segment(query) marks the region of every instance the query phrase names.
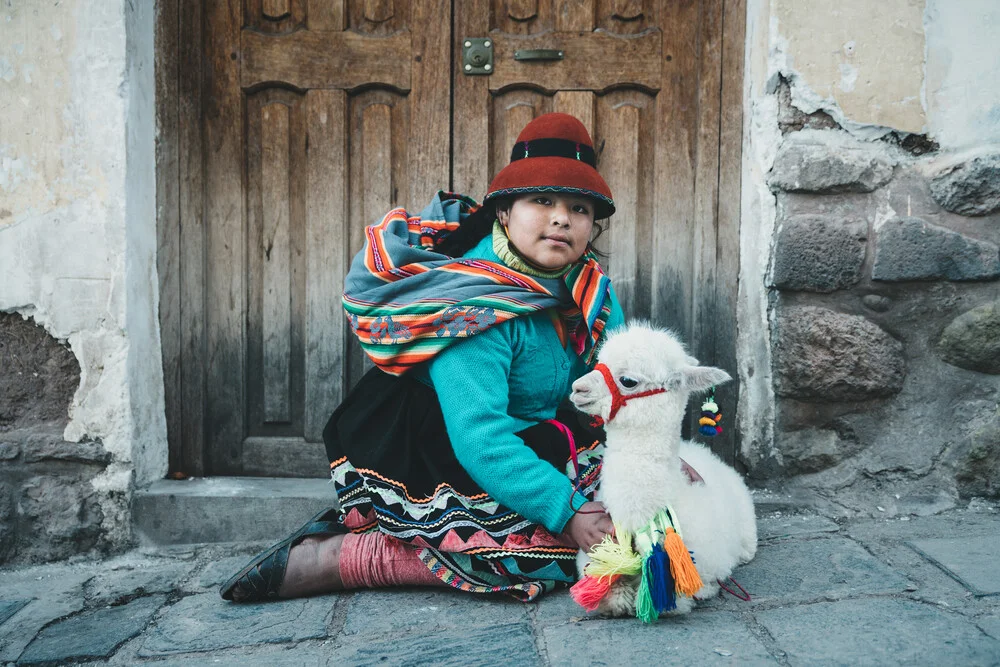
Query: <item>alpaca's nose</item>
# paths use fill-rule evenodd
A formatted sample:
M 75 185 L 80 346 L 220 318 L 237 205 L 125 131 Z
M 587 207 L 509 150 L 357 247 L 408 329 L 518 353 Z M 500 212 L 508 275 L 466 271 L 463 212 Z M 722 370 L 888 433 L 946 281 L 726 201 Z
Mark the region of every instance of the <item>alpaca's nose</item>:
M 577 394 L 582 395 L 590 395 L 592 388 L 592 386 L 588 379 L 588 374 L 577 379 L 572 385 L 572 391 Z

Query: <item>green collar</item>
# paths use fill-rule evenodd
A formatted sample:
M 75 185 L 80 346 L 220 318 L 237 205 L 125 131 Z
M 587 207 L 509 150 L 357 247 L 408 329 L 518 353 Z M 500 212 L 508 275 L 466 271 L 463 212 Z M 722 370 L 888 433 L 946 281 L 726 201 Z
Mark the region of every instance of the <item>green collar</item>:
M 558 278 L 564 276 L 570 269 L 570 265 L 554 271 L 544 271 L 529 264 L 514 248 L 510 243 L 509 239 L 503 227 L 499 221 L 495 221 L 492 234 L 493 249 L 496 254 L 508 267 L 531 276 L 543 278 Z

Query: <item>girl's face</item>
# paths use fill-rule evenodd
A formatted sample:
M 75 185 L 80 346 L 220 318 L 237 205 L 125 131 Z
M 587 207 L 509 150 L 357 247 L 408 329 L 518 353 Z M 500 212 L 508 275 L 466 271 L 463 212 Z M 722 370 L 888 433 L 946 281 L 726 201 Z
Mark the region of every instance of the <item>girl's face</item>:
M 558 270 L 578 260 L 585 252 L 590 239 L 594 221 L 594 203 L 589 197 L 565 193 L 527 193 L 514 200 L 509 210 L 498 209 L 498 218 L 506 228 L 511 242 L 522 257 L 539 268 L 549 270 Z

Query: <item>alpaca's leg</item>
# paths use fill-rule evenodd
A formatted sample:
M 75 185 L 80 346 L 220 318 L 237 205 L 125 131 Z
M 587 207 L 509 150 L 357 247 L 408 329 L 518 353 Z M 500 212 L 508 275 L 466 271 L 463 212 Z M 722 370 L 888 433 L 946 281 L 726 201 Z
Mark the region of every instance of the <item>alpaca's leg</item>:
M 622 577 L 612 585 L 608 595 L 602 600 L 598 609 L 598 613 L 604 616 L 619 617 L 630 617 L 635 615 L 636 607 L 635 607 L 639 581 L 639 577 Z
M 694 599 L 684 596 L 679 595 L 676 599 L 676 608 L 664 614 L 671 616 L 688 614 L 692 611 L 695 605 Z
M 707 600 L 717 596 L 720 589 L 716 580 L 703 582 L 703 587 L 693 596 L 698 600 Z

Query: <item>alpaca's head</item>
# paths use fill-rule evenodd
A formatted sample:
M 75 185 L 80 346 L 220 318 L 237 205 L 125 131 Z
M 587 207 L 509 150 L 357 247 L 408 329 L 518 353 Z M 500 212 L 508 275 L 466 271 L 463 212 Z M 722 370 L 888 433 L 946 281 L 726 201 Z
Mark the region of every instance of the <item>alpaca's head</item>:
M 730 375 L 719 368 L 698 366 L 698 360 L 687 354 L 681 342 L 669 331 L 654 328 L 642 322 L 632 322 L 625 328 L 615 331 L 600 349 L 597 362 L 606 366 L 618 392 L 626 402 L 610 420 L 615 396 L 604 374 L 596 369 L 578 379 L 573 385 L 571 400 L 577 408 L 588 414 L 599 416 L 616 427 L 632 428 L 679 422 L 682 418 L 689 395 L 729 381 Z M 631 396 L 649 391 L 658 393 L 629 400 Z

